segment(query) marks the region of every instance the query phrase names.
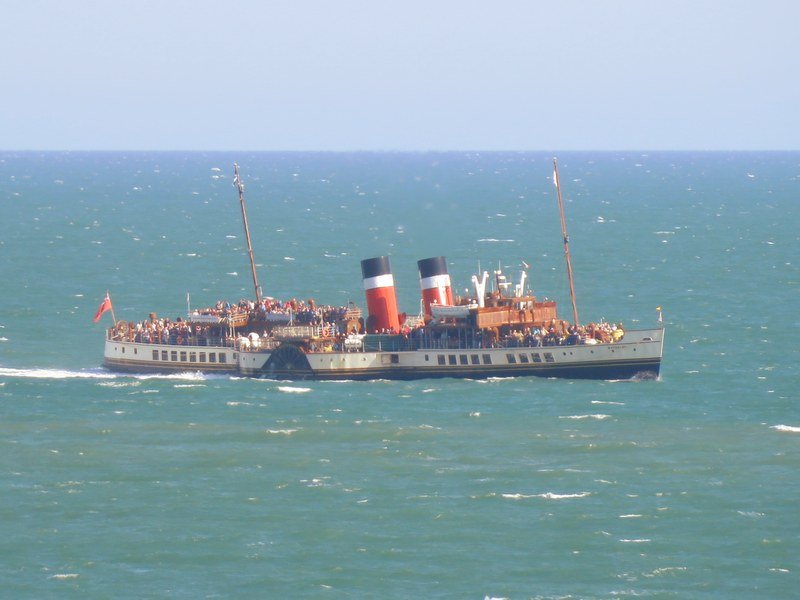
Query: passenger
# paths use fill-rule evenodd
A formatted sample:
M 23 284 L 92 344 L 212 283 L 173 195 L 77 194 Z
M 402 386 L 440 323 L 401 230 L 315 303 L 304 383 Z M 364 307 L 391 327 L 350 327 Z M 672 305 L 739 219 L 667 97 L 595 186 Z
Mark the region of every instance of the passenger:
M 542 334 L 540 328 L 535 328 L 531 345 L 533 347 L 540 347 L 543 345 L 542 340 Z
M 577 327 L 571 326 L 568 330 L 568 334 L 564 341 L 564 345 L 576 345 L 580 343 L 580 338 L 577 331 Z
M 548 333 L 544 337 L 542 341 L 544 346 L 554 346 L 559 345 L 560 339 L 556 332 L 554 324 L 549 327 Z

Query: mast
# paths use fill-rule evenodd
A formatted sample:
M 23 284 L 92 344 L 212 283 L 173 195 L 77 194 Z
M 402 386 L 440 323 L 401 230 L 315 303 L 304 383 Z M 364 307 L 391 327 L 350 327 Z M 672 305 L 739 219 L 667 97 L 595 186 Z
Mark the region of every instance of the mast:
M 573 326 L 579 323 L 578 318 L 578 314 L 574 286 L 573 275 L 569 247 L 569 239 L 567 231 L 561 189 L 559 184 L 557 160 L 554 156 L 553 161 L 554 169 L 553 180 L 557 190 L 558 203 L 559 207 L 565 255 L 572 307 L 573 311 Z
M 234 162 L 234 184 L 238 190 L 239 198 L 243 221 L 246 240 L 250 262 L 256 300 L 257 304 L 261 304 L 261 289 L 258 283 L 253 251 L 251 241 L 246 211 L 244 195 L 244 185 L 241 180 L 239 174 L 238 164 Z

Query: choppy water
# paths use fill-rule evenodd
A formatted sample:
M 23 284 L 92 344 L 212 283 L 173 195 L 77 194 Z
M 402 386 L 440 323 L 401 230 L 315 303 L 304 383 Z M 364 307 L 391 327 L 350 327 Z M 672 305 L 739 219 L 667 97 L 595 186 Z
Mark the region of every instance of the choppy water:
M 800 409 L 798 405 L 800 153 L 561 154 L 560 158 L 581 319 L 612 318 L 629 326 L 653 324 L 660 304 L 668 327 L 662 378 L 657 382 L 585 382 L 530 379 L 299 384 L 207 376 L 127 377 L 101 370 L 103 327 L 90 321 L 106 290 L 111 291 L 117 318 L 140 319 L 153 310 L 172 317 L 183 314 L 187 291 L 194 306 L 252 294 L 230 165 L 237 159 L 245 178 L 250 221 L 265 294 L 314 298 L 331 303 L 362 302 L 359 259 L 390 253 L 402 311 L 418 310 L 417 259 L 444 254 L 459 288 L 478 267 L 531 265 L 533 289 L 569 308 L 549 156 L 538 154 L 2 154 L 0 158 L 0 490 L 0 595 L 17 598 L 197 597 L 676 598 L 793 598 L 800 584 Z

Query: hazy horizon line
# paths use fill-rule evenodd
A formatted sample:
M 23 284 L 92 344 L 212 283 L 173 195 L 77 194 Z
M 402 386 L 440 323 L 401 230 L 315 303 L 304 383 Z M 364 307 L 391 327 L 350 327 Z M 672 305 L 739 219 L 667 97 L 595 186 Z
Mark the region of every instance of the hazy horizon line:
M 230 153 L 238 152 L 247 153 L 275 153 L 288 154 L 292 153 L 343 154 L 369 153 L 378 154 L 473 153 L 533 153 L 542 154 L 565 153 L 787 153 L 800 152 L 800 148 L 724 149 L 695 149 L 691 148 L 667 149 L 631 148 L 619 149 L 482 149 L 478 148 L 464 149 L 344 149 L 176 149 L 106 148 L 78 149 L 52 148 L 0 148 L 0 153 L 90 153 L 94 152 L 117 153 Z

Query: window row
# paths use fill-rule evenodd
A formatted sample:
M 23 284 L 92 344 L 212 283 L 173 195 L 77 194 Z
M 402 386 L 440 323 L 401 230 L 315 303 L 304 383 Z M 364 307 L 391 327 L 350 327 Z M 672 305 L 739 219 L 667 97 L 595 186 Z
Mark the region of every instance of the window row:
M 185 351 L 152 350 L 152 360 L 157 361 L 186 362 L 215 363 L 227 363 L 227 358 L 226 353 Z
M 489 365 L 493 364 L 491 354 L 450 354 L 446 355 L 438 353 L 437 358 L 438 365 L 444 366 L 469 365 Z M 531 353 L 507 353 L 506 357 L 508 364 L 516 364 L 520 363 L 525 364 L 546 362 L 551 363 L 555 362 L 553 354 L 549 352 L 542 353 L 536 352 Z M 427 354 L 425 360 L 429 360 Z

